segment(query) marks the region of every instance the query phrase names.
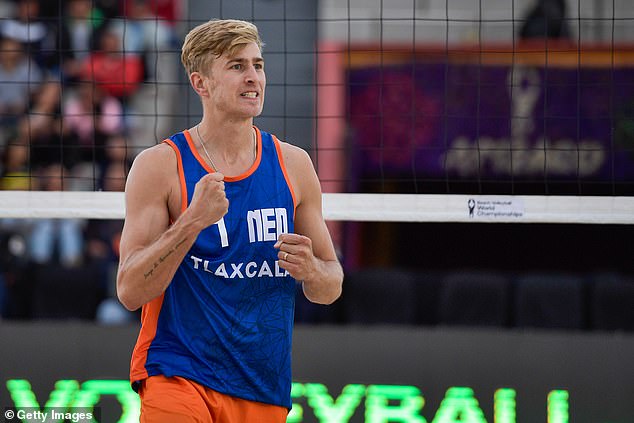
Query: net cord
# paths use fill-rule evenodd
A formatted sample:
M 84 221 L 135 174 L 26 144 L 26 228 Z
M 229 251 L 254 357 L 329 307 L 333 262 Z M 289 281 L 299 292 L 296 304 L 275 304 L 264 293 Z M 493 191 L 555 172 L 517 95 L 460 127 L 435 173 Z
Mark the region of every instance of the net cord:
M 326 220 L 338 221 L 411 222 L 534 223 L 606 224 L 634 224 L 634 197 L 552 196 L 499 196 L 408 194 L 357 194 L 323 193 L 323 213 Z M 73 218 L 96 219 L 123 219 L 125 215 L 124 192 L 19 191 L 0 191 L 0 218 Z M 497 205 L 498 213 L 487 213 L 483 216 L 468 208 L 469 200 L 478 205 Z M 510 207 L 516 213 L 507 213 Z

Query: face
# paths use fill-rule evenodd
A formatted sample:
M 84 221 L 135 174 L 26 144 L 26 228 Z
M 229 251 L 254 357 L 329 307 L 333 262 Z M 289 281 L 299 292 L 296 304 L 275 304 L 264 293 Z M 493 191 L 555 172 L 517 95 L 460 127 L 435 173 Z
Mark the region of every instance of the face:
M 103 51 L 111 53 L 116 53 L 120 52 L 122 48 L 122 44 L 121 39 L 118 33 L 113 31 L 107 31 L 102 34 L 100 42 L 100 46 Z
M 266 81 L 264 69 L 264 62 L 259 48 L 256 43 L 249 43 L 232 57 L 223 55 L 213 60 L 207 75 L 199 74 L 199 82 L 204 89 L 198 90 L 205 103 L 215 111 L 226 114 L 228 118 L 244 119 L 258 116 L 263 110 Z M 196 79 L 191 80 L 196 88 Z
M 91 13 L 92 5 L 90 0 L 73 0 L 68 3 L 68 12 L 71 17 L 78 19 L 84 19 L 89 18 Z
M 10 64 L 12 65 L 19 62 L 23 54 L 23 49 L 22 45 L 18 42 L 11 39 L 6 38 L 1 41 L 0 48 L 0 60 L 4 63 Z
M 18 12 L 17 12 L 19 16 L 22 20 L 27 21 L 31 18 L 36 18 L 39 14 L 39 2 L 36 0 L 23 0 L 19 2 L 18 8 Z

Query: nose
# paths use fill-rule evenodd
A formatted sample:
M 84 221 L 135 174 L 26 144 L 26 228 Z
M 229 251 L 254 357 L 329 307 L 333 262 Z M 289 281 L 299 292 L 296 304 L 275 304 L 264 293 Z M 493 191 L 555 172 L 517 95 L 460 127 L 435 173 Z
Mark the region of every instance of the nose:
M 250 84 L 255 83 L 255 82 L 258 78 L 257 72 L 254 66 L 249 66 L 248 70 L 245 73 L 245 81 Z

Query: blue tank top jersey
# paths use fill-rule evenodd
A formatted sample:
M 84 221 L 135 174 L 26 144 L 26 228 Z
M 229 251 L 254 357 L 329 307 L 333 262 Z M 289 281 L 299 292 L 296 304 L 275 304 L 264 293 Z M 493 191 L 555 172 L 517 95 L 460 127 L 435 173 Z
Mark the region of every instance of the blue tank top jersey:
M 131 381 L 134 385 L 152 375 L 182 376 L 219 392 L 241 398 L 290 408 L 292 334 L 296 281 L 278 265 L 277 250 L 273 247 L 280 233 L 293 232 L 295 199 L 284 165 L 279 142 L 273 135 L 255 129 L 257 136 L 257 156 L 252 167 L 241 176 L 225 178 L 225 189 L 229 204 L 228 212 L 219 222 L 203 230 L 186 256 L 164 294 L 143 306 L 141 330 L 133 353 L 131 365 Z M 165 140 L 174 150 L 178 158 L 183 210 L 190 204 L 196 183 L 202 176 L 213 171 L 198 154 L 188 130 Z

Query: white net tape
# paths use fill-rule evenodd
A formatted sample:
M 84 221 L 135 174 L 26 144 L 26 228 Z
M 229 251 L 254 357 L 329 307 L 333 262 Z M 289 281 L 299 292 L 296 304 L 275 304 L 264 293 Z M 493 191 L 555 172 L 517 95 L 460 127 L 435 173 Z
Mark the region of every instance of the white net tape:
M 389 194 L 327 194 L 323 194 L 323 209 L 326 220 L 347 221 L 421 222 L 562 223 L 617 224 L 634 224 L 634 197 L 550 196 L 508 196 Z M 125 215 L 124 193 L 119 192 L 0 191 L 0 218 L 64 218 L 123 219 Z

